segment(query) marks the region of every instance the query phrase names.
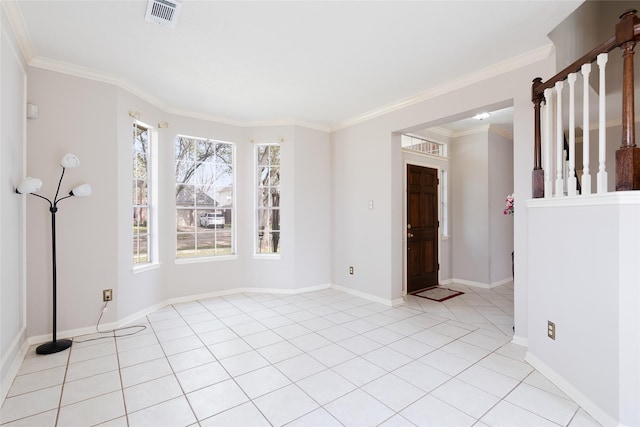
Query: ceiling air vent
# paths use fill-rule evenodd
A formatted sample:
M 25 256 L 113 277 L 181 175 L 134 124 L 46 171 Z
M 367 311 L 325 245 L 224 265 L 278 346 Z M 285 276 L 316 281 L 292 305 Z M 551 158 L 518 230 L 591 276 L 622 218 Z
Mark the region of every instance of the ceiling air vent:
M 169 0 L 149 0 L 146 12 L 145 20 L 163 25 L 171 28 L 175 27 L 178 13 L 182 5 L 180 2 Z

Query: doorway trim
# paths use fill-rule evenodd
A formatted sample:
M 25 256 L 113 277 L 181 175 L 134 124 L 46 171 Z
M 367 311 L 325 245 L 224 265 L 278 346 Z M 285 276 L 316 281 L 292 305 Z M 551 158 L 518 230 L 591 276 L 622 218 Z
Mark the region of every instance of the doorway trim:
M 408 260 L 407 253 L 407 236 L 406 232 L 407 228 L 407 169 L 408 165 L 412 165 L 431 168 L 438 170 L 438 178 L 441 178 L 443 170 L 449 170 L 442 167 L 442 162 L 448 164 L 449 160 L 448 158 L 437 159 L 412 153 L 402 150 L 403 170 L 402 213 L 403 211 L 402 220 L 403 231 L 402 238 L 402 293 L 403 297 L 407 295 L 407 264 Z M 442 266 L 442 241 L 450 236 L 443 236 L 441 230 L 441 225 L 438 229 L 438 263 Z M 438 183 L 438 220 L 442 225 L 442 182 Z M 442 271 L 438 268 L 438 281 L 440 284 Z

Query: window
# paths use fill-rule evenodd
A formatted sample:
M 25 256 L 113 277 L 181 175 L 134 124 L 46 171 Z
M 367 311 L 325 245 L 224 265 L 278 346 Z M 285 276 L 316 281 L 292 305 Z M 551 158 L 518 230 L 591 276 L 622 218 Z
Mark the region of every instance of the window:
M 151 135 L 148 127 L 138 123 L 133 123 L 133 157 L 132 161 L 133 169 L 133 180 L 132 184 L 133 204 L 133 266 L 151 263 L 153 260 L 152 246 L 151 205 L 151 190 L 150 186 L 151 182 L 151 154 L 150 150 L 151 144 Z
M 401 135 L 401 145 L 403 149 L 405 149 L 417 152 L 434 156 L 443 157 L 447 157 L 446 148 L 446 144 L 441 143 L 410 135 Z
M 449 208 L 448 199 L 448 172 L 442 169 L 441 174 L 440 186 L 441 190 L 441 205 L 442 227 L 441 231 L 442 236 L 449 237 L 448 214 L 448 206 Z
M 255 151 L 256 177 L 256 254 L 280 254 L 280 146 L 276 144 L 258 144 Z
M 200 138 L 177 135 L 175 142 L 175 176 L 176 184 L 175 191 L 177 215 L 176 231 L 177 235 L 177 258 L 209 257 L 234 254 L 233 204 L 234 176 L 234 148 L 232 143 Z

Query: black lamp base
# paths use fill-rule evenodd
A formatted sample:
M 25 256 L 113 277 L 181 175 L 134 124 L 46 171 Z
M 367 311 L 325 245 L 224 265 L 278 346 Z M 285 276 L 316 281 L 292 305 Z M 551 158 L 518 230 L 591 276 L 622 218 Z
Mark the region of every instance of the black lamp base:
M 60 340 L 53 341 L 41 345 L 36 348 L 36 354 L 51 354 L 59 352 L 68 349 L 72 344 L 72 340 L 62 339 Z

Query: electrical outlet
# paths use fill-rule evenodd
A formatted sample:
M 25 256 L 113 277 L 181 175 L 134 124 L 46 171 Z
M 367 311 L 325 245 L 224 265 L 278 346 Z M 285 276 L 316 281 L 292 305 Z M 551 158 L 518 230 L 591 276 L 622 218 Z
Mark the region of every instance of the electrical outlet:
M 556 326 L 554 322 L 548 321 L 548 329 L 547 334 L 548 332 L 548 337 L 554 340 L 555 340 L 556 332 Z
M 106 289 L 104 290 L 103 291 L 103 301 L 105 302 L 112 301 L 113 298 L 112 289 Z
M 354 268 L 355 267 L 351 266 L 349 268 L 349 274 L 352 275 L 354 274 Z

